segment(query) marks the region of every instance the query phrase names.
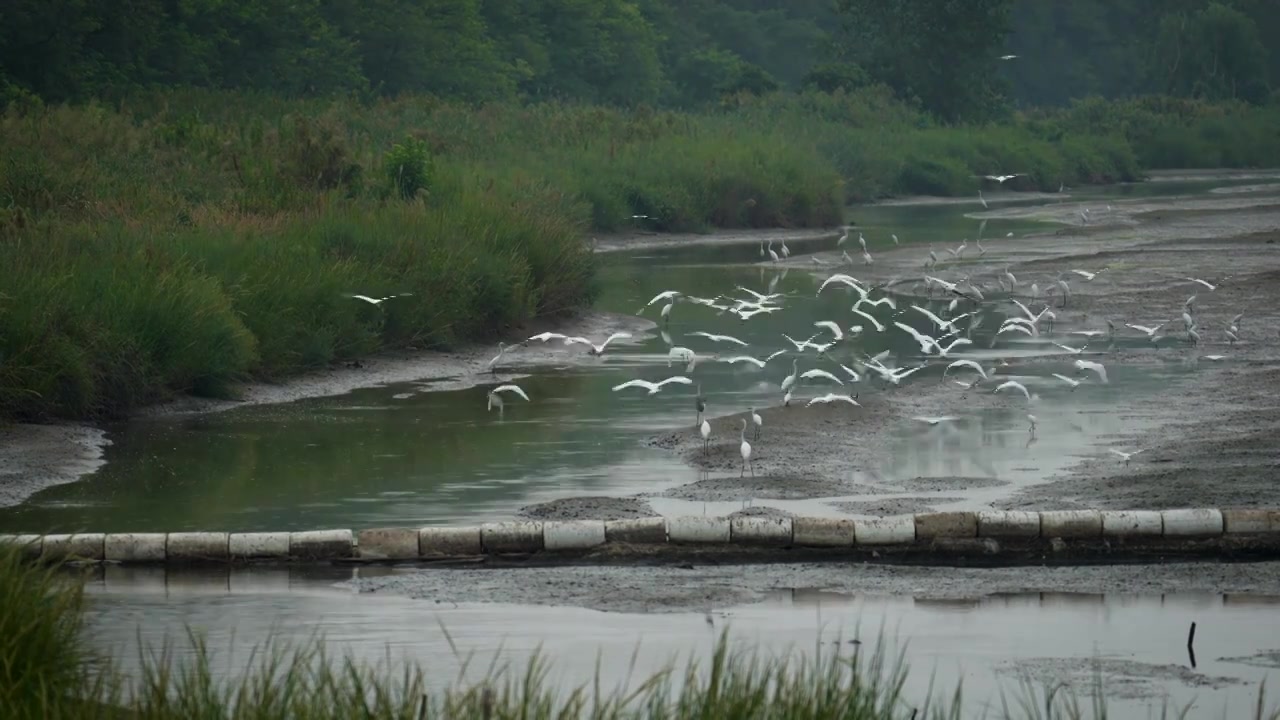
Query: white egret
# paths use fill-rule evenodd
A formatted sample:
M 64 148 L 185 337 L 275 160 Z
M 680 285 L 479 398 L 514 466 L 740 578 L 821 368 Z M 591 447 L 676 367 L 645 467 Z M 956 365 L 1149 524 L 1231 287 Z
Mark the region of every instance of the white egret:
M 1027 388 L 1019 382 L 1010 380 L 1005 382 L 998 386 L 993 391 L 993 393 L 998 393 L 1006 389 L 1021 391 L 1029 402 L 1030 402 L 1032 398 Z
M 711 427 L 708 421 L 703 420 L 700 425 L 700 432 L 703 442 L 703 450 L 705 456 L 709 451 L 709 440 L 711 432 Z
M 932 348 L 938 346 L 935 339 L 916 330 L 912 327 L 904 323 L 895 320 L 893 324 L 908 333 L 915 339 L 921 350 L 922 354 L 929 354 Z
M 979 189 L 978 194 L 979 199 L 984 208 L 988 210 L 989 206 L 983 195 L 981 189 Z
M 861 381 L 861 377 L 859 373 L 846 365 L 837 362 L 837 364 L 844 372 L 850 376 L 852 382 L 856 383 Z
M 666 290 L 655 295 L 645 306 L 646 308 L 665 300 L 669 301 L 673 301 L 683 297 L 684 293 L 674 290 Z
M 674 384 L 692 385 L 693 381 L 690 378 L 682 376 L 673 376 L 656 383 L 638 379 L 628 381 L 613 387 L 612 391 L 617 392 L 625 389 L 635 387 L 647 389 L 649 395 L 657 394 L 665 385 Z
M 495 407 L 499 408 L 500 416 L 504 413 L 504 403 L 501 394 L 505 392 L 510 392 L 522 398 L 527 402 L 530 400 L 524 390 L 517 385 L 513 384 L 506 384 L 497 387 L 488 393 L 487 400 L 487 411 L 491 411 Z
M 979 252 L 979 257 L 984 256 L 987 250 L 983 246 L 980 238 L 975 240 L 975 245 Z
M 972 369 L 984 380 L 988 379 L 987 371 L 975 360 L 967 359 L 960 359 L 949 364 L 944 370 L 943 377 L 945 378 L 949 371 L 953 369 L 965 367 Z
M 359 294 L 350 295 L 349 298 L 361 300 L 370 304 L 377 306 L 386 301 L 392 299 L 399 297 L 407 297 L 412 296 L 412 293 L 400 293 L 378 298 L 375 298 Z
M 862 254 L 864 265 L 869 265 L 873 264 L 873 259 L 871 255 L 865 249 Z
M 842 330 L 838 324 L 832 321 L 826 320 L 813 322 L 815 327 L 824 328 L 830 330 L 834 337 L 834 340 L 839 341 L 843 339 L 844 335 Z
M 568 337 L 563 334 L 552 332 L 543 332 L 530 337 L 524 342 L 527 343 L 533 341 L 547 342 L 555 339 L 564 340 Z
M 664 323 L 669 323 L 669 317 L 675 303 L 674 301 L 665 305 L 660 312 L 660 316 Z
M 936 340 L 934 344 L 940 358 L 947 358 L 950 351 L 959 346 L 972 345 L 972 341 L 967 338 L 957 338 L 945 347 L 938 341 Z
M 589 346 L 588 355 L 603 355 L 609 344 L 616 340 L 623 339 L 628 339 L 632 337 L 631 333 L 621 332 L 617 332 L 612 334 L 597 346 L 588 339 L 583 337 L 568 337 L 564 340 L 566 345 L 577 344 L 584 344 Z
M 797 359 L 793 359 L 793 370 L 792 374 L 783 379 L 780 385 L 780 389 L 785 392 L 798 382 L 799 375 Z
M 1082 382 L 1074 379 L 1068 376 L 1056 373 L 1053 373 L 1052 376 L 1060 380 L 1070 386 L 1071 390 L 1075 390 Z
M 900 245 L 898 237 L 896 234 L 891 234 L 891 238 L 895 246 Z
M 827 278 L 820 286 L 817 295 L 821 295 L 822 291 L 828 286 L 834 283 L 844 284 L 858 292 L 861 296 L 865 297 L 868 292 L 856 279 L 849 275 L 841 273 L 836 273 Z
M 1109 448 L 1108 451 L 1113 454 L 1123 459 L 1125 466 L 1129 464 L 1131 457 L 1144 451 L 1144 449 L 1140 449 L 1127 452 L 1112 448 Z
M 487 367 L 490 371 L 496 373 L 497 369 L 497 364 L 499 361 L 505 354 L 507 350 L 507 346 L 503 342 L 499 342 L 498 346 L 499 350 L 497 355 L 488 362 Z
M 885 296 L 873 301 L 864 296 L 855 304 L 855 308 L 864 305 L 869 305 L 875 307 L 882 305 L 886 305 L 893 310 L 897 310 L 898 308 L 896 300 L 892 296 L 886 295 Z
M 829 393 L 823 396 L 813 398 L 805 405 L 808 407 L 818 404 L 829 404 L 835 402 L 842 402 L 859 408 L 860 406 L 855 397 L 845 394 L 845 395 Z
M 811 256 L 811 262 L 816 265 L 822 266 L 829 265 L 829 262 L 820 258 L 816 256 Z
M 681 346 L 677 346 L 669 349 L 667 357 L 667 367 L 671 367 L 673 361 L 677 362 L 688 363 L 695 360 L 696 354 L 691 349 Z
M 1187 277 L 1183 278 L 1191 282 L 1196 283 L 1204 287 L 1210 291 L 1215 291 L 1217 286 L 1207 281 L 1197 278 Z
M 1001 184 L 1009 180 L 1020 176 L 1022 173 L 1013 173 L 1015 174 L 999 175 L 987 175 L 979 176 L 985 179 L 991 180 Z M 1010 59 L 1017 56 L 1006 56 L 1000 59 Z
M 931 416 L 917 416 L 912 418 L 913 420 L 927 424 L 931 426 L 936 426 L 942 423 L 954 421 L 960 419 L 956 416 L 939 416 L 935 417 Z
M 1075 269 L 1069 271 L 1081 277 L 1086 281 L 1091 281 L 1099 274 L 1105 270 L 1105 268 L 1096 272 L 1091 272 Z
M 847 225 L 842 233 L 839 237 L 837 241 L 837 247 L 842 246 L 848 240 L 849 236 L 849 227 Z
M 805 379 L 811 379 L 824 378 L 836 382 L 837 384 L 844 385 L 843 381 L 828 371 L 820 369 L 811 369 L 800 375 L 800 378 Z
M 1078 330 L 1076 331 L 1071 331 L 1070 334 L 1075 335 L 1079 335 L 1088 338 L 1094 338 L 1103 336 L 1107 334 L 1105 331 L 1097 330 Z
M 754 434 L 753 439 L 758 439 L 762 430 L 763 420 L 761 416 L 756 412 L 754 407 L 750 407 L 748 409 L 752 423 L 754 427 Z
M 1202 356 L 1204 359 L 1212 361 L 1220 361 L 1225 359 L 1225 356 L 1216 354 L 1212 354 L 1210 355 L 1206 355 Z
M 864 236 L 862 232 L 859 232 L 859 238 L 858 236 L 859 243 L 864 253 L 866 253 L 867 249 L 866 241 Z
M 781 253 L 784 258 L 789 258 L 790 254 L 790 250 L 786 244 L 785 240 L 780 240 L 781 248 Z
M 767 361 L 758 359 L 753 356 L 737 356 L 726 358 L 721 358 L 720 361 L 725 363 L 732 364 L 743 362 L 752 364 L 759 368 L 763 369 L 766 365 Z
M 922 365 L 910 368 L 887 369 L 889 368 L 871 366 L 883 379 L 895 385 L 899 385 L 902 380 L 925 367 Z
M 1028 413 L 1026 417 L 1029 423 L 1029 434 L 1033 436 L 1036 431 L 1038 422 L 1037 417 L 1033 414 Z
M 1066 345 L 1055 342 L 1051 343 L 1059 348 L 1064 350 L 1072 354 L 1080 354 L 1084 352 L 1085 347 L 1076 348 L 1071 346 Z
M 1125 323 L 1125 326 L 1143 333 L 1154 342 L 1156 333 L 1164 327 L 1168 323 L 1161 323 L 1155 326 L 1145 326 L 1127 323 Z
M 703 331 L 696 331 L 688 334 L 692 336 L 700 336 L 717 343 L 721 342 L 734 344 L 743 347 L 748 346 L 748 343 L 734 337 L 726 335 L 715 334 Z
M 885 326 L 880 323 L 875 317 L 859 309 L 855 306 L 852 311 L 868 320 L 875 328 L 878 332 L 882 332 L 885 330 Z
M 742 428 L 740 434 L 740 455 L 743 461 L 743 471 L 740 472 L 740 478 L 747 469 L 750 469 L 751 475 L 754 478 L 754 469 L 750 459 L 752 452 L 752 448 L 745 437 L 745 433 L 747 425 L 747 421 L 744 417 L 742 420 Z
M 780 261 L 780 258 L 777 252 L 773 250 L 772 245 L 772 240 L 769 240 L 767 249 L 767 253 L 769 256 L 772 262 L 776 263 Z
M 1074 365 L 1078 371 L 1085 371 L 1094 372 L 1104 384 L 1109 383 L 1106 368 L 1100 363 L 1080 359 L 1076 359 Z
M 1006 61 L 1018 58 L 1018 55 L 1014 54 L 1009 54 L 998 57 L 1001 61 Z M 1061 187 L 1060 190 L 1061 193 Z

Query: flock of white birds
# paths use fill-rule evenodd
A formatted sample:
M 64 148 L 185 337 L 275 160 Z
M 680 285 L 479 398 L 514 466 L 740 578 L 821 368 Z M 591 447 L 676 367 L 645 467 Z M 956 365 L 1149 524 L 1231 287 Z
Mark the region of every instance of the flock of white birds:
M 895 387 L 931 364 L 946 365 L 941 376 L 970 391 L 988 383 L 994 393 L 1020 395 L 1030 407 L 1038 398 L 1020 381 L 996 377 L 1010 363 L 998 358 L 985 368 L 977 354 L 966 358 L 964 349 L 974 347 L 974 332 L 989 323 L 991 317 L 1004 317 L 990 340 L 990 348 L 1004 335 L 1023 335 L 1044 340 L 1053 329 L 1055 296 L 1061 309 L 1072 298 L 1071 282 L 1093 282 L 1104 270 L 1073 269 L 1047 278 L 1043 289 L 1038 283 L 1022 284 L 1007 267 L 993 278 L 975 279 L 962 271 L 968 241 L 942 255 L 929 250 L 922 277 L 869 284 L 845 272 L 834 272 L 819 285 L 817 296 L 841 290 L 856 298 L 849 310 L 851 326 L 831 319 L 812 322 L 813 333 L 802 341 L 782 332 L 786 345 L 761 357 L 741 351 L 751 344 L 730 335 L 699 331 L 687 333 L 719 346 L 731 346 L 738 354 L 700 354 L 687 347 L 674 345 L 665 329 L 661 332 L 668 346 L 667 364 L 684 364 L 684 373 L 656 381 L 635 378 L 612 387 L 613 392 L 641 390 L 651 397 L 669 387 L 696 385 L 690 376 L 701 361 L 752 365 L 762 370 L 776 359 L 791 356 L 790 372 L 777 382 L 783 406 L 789 406 L 801 385 L 828 384 L 842 390 L 809 397 L 804 406 L 841 404 L 859 408 L 858 395 L 847 390 L 877 378 L 887 387 Z M 671 289 L 656 294 L 637 314 L 660 304 L 659 316 L 665 326 L 678 302 L 703 307 L 720 315 L 731 314 L 745 324 L 755 317 L 784 311 L 788 295 L 774 291 L 782 274 L 775 275 L 764 293 L 738 286 L 734 294 L 706 298 Z M 1107 367 L 1097 359 L 1108 352 L 1088 350 L 1090 343 L 1103 337 L 1112 342 L 1121 329 L 1108 319 L 1105 328 L 1071 330 L 1067 335 L 1084 343 L 1050 342 L 1073 359 L 1074 375 L 1050 374 L 1072 391 L 1084 383 L 1109 383 Z M 1123 323 L 1155 346 L 1165 339 L 1181 345 L 1202 343 L 1201 329 L 1197 320 L 1197 294 L 1186 299 L 1180 317 L 1151 325 Z M 891 350 L 840 361 L 836 351 L 853 339 L 882 333 L 903 333 L 918 349 L 918 353 L 897 356 L 903 367 L 890 358 Z M 499 342 L 499 353 L 487 365 L 495 374 L 507 351 L 536 342 L 586 346 L 588 355 L 603 356 L 614 342 L 633 337 L 628 332 L 615 332 L 599 343 L 584 337 L 543 331 L 512 347 Z M 747 433 L 750 423 L 754 441 L 760 438 L 763 420 L 752 406 L 740 429 L 741 475 L 754 470 Z M 504 410 L 504 395 L 531 401 L 527 393 L 516 384 L 506 383 L 493 388 L 487 395 L 489 409 Z M 704 452 L 709 450 L 712 426 L 704 416 L 706 399 L 697 383 L 695 427 L 702 438 Z M 772 241 L 761 244 L 760 255 L 776 264 L 792 254 L 784 240 L 775 252 Z M 1243 313 L 1237 314 L 1223 332 L 1224 342 L 1238 342 Z M 1218 287 L 1207 280 L 1189 277 L 1178 280 L 1212 293 Z M 959 420 L 954 416 L 912 418 L 929 426 Z M 920 297 L 945 303 L 938 314 L 917 302 Z M 865 265 L 873 262 L 864 235 L 857 233 Z M 1126 463 L 1142 450 L 1108 450 Z M 1028 411 L 1028 432 L 1034 438 L 1038 418 Z M 835 241 L 838 250 L 849 240 L 849 227 Z M 352 296 L 376 305 L 395 296 L 379 298 Z M 800 371 L 801 360 L 811 365 L 826 364 L 832 369 L 813 367 Z M 888 325 L 872 314 L 873 310 L 889 316 Z M 846 251 L 841 250 L 844 265 L 855 264 Z M 928 328 L 923 332 L 906 321 L 915 320 Z M 1221 354 L 1201 356 L 1212 361 L 1225 359 Z M 982 256 L 987 250 L 976 240 L 976 251 Z M 894 290 L 908 284 L 909 291 Z

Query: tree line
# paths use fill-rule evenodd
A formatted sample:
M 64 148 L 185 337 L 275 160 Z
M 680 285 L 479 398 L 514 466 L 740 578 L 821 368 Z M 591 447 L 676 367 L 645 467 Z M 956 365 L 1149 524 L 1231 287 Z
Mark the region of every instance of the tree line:
M 828 91 L 880 82 L 944 120 L 983 118 L 1019 105 L 1054 105 L 1085 96 L 1115 97 L 1154 93 L 1217 100 L 1267 101 L 1280 74 L 1280 4 L 1272 0 L 721 0 L 175 0 L 9 0 L 0 6 L 0 104 L 33 97 L 48 102 L 123 97 L 140 89 L 179 86 L 248 89 L 287 95 L 353 94 L 371 96 L 420 93 L 461 100 L 555 99 L 615 105 L 704 106 L 731 95 L 811 88 Z

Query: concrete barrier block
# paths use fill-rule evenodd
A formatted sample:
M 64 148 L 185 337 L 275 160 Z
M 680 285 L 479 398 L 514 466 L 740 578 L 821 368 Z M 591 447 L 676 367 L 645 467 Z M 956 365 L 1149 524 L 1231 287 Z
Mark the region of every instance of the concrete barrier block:
M 43 542 L 43 536 L 32 534 L 20 534 L 18 535 L 0 535 L 0 544 L 21 548 L 22 556 L 33 559 L 41 557 Z
M 289 555 L 294 558 L 318 560 L 349 558 L 354 555 L 354 533 L 348 529 L 333 529 L 296 532 L 289 533 Z
M 573 520 L 575 521 L 543 522 L 543 543 L 546 550 L 574 550 L 587 549 L 603 545 L 606 541 L 605 521 L 591 520 Z
M 695 544 L 712 543 L 728 543 L 731 538 L 731 530 L 729 518 L 724 517 L 685 516 L 667 518 L 667 528 L 669 541 L 673 543 L 691 543 Z
M 793 543 L 798 546 L 819 547 L 852 547 L 855 539 L 854 520 L 845 518 L 796 517 L 792 519 Z
M 1259 509 L 1223 509 L 1222 513 L 1224 522 L 1224 532 L 1228 534 L 1246 534 L 1276 532 L 1280 532 L 1280 511 Z M 48 544 L 47 536 L 44 543 Z
M 79 534 L 61 534 L 44 536 L 42 550 L 42 557 L 48 560 L 90 561 L 99 562 L 104 559 L 104 550 L 105 534 L 99 533 L 83 533 Z
M 856 545 L 873 545 L 906 544 L 914 542 L 916 525 L 914 516 L 909 514 L 869 519 L 854 519 Z
M 481 525 L 481 542 L 485 552 L 494 553 L 540 552 L 544 547 L 543 524 L 537 521 L 507 521 L 509 522 L 486 523 Z
M 1055 538 L 1074 539 L 1099 538 L 1102 534 L 1102 521 L 1100 512 L 1096 510 L 1041 511 L 1041 537 L 1049 539 Z
M 415 528 L 378 528 L 358 530 L 356 545 L 358 556 L 365 559 L 413 559 L 418 557 L 420 544 L 419 537 L 419 530 Z
M 792 544 L 793 522 L 790 517 L 739 516 L 730 519 L 730 539 L 734 544 L 753 545 L 788 546 Z
M 167 560 L 171 562 L 226 561 L 230 558 L 228 533 L 218 532 L 182 532 L 168 534 L 166 553 Z
M 166 535 L 162 533 L 115 533 L 104 536 L 104 559 L 113 562 L 164 562 L 166 558 Z
M 1038 538 L 1041 533 L 1041 520 L 1040 513 L 1027 511 L 1007 511 L 993 510 L 980 512 L 978 516 L 978 533 L 979 537 L 1004 538 Z
M 976 514 L 972 512 L 933 512 L 914 515 L 915 529 L 915 536 L 918 541 L 928 540 L 939 537 L 958 538 L 971 538 L 977 536 L 978 519 Z
M 1222 535 L 1224 530 L 1224 523 L 1222 513 L 1217 509 L 1177 509 L 1162 511 L 1164 529 L 1163 533 L 1165 537 L 1209 537 Z
M 284 560 L 289 557 L 290 547 L 290 534 L 286 532 L 250 532 L 248 533 L 232 533 L 229 537 L 229 553 L 232 559 L 244 560 L 249 559 L 271 559 Z
M 1112 537 L 1160 536 L 1163 531 L 1163 520 L 1160 511 L 1101 511 L 1103 537 Z
M 481 529 L 477 526 L 469 527 L 423 527 L 418 530 L 419 555 L 424 556 L 469 556 L 482 554 Z
M 611 542 L 641 544 L 665 544 L 667 540 L 667 528 L 666 519 L 661 517 L 646 518 L 605 521 L 606 542 Z

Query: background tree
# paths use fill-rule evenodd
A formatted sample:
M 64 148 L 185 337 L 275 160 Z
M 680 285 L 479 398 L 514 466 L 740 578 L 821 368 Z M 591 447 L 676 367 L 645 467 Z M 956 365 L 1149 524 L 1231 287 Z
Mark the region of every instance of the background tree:
M 988 117 L 1000 108 L 1004 85 L 996 71 L 1011 25 L 1012 0 L 837 0 L 845 29 L 839 47 L 842 59 L 858 64 L 875 80 L 889 85 L 901 98 L 918 101 L 924 108 L 947 121 Z

